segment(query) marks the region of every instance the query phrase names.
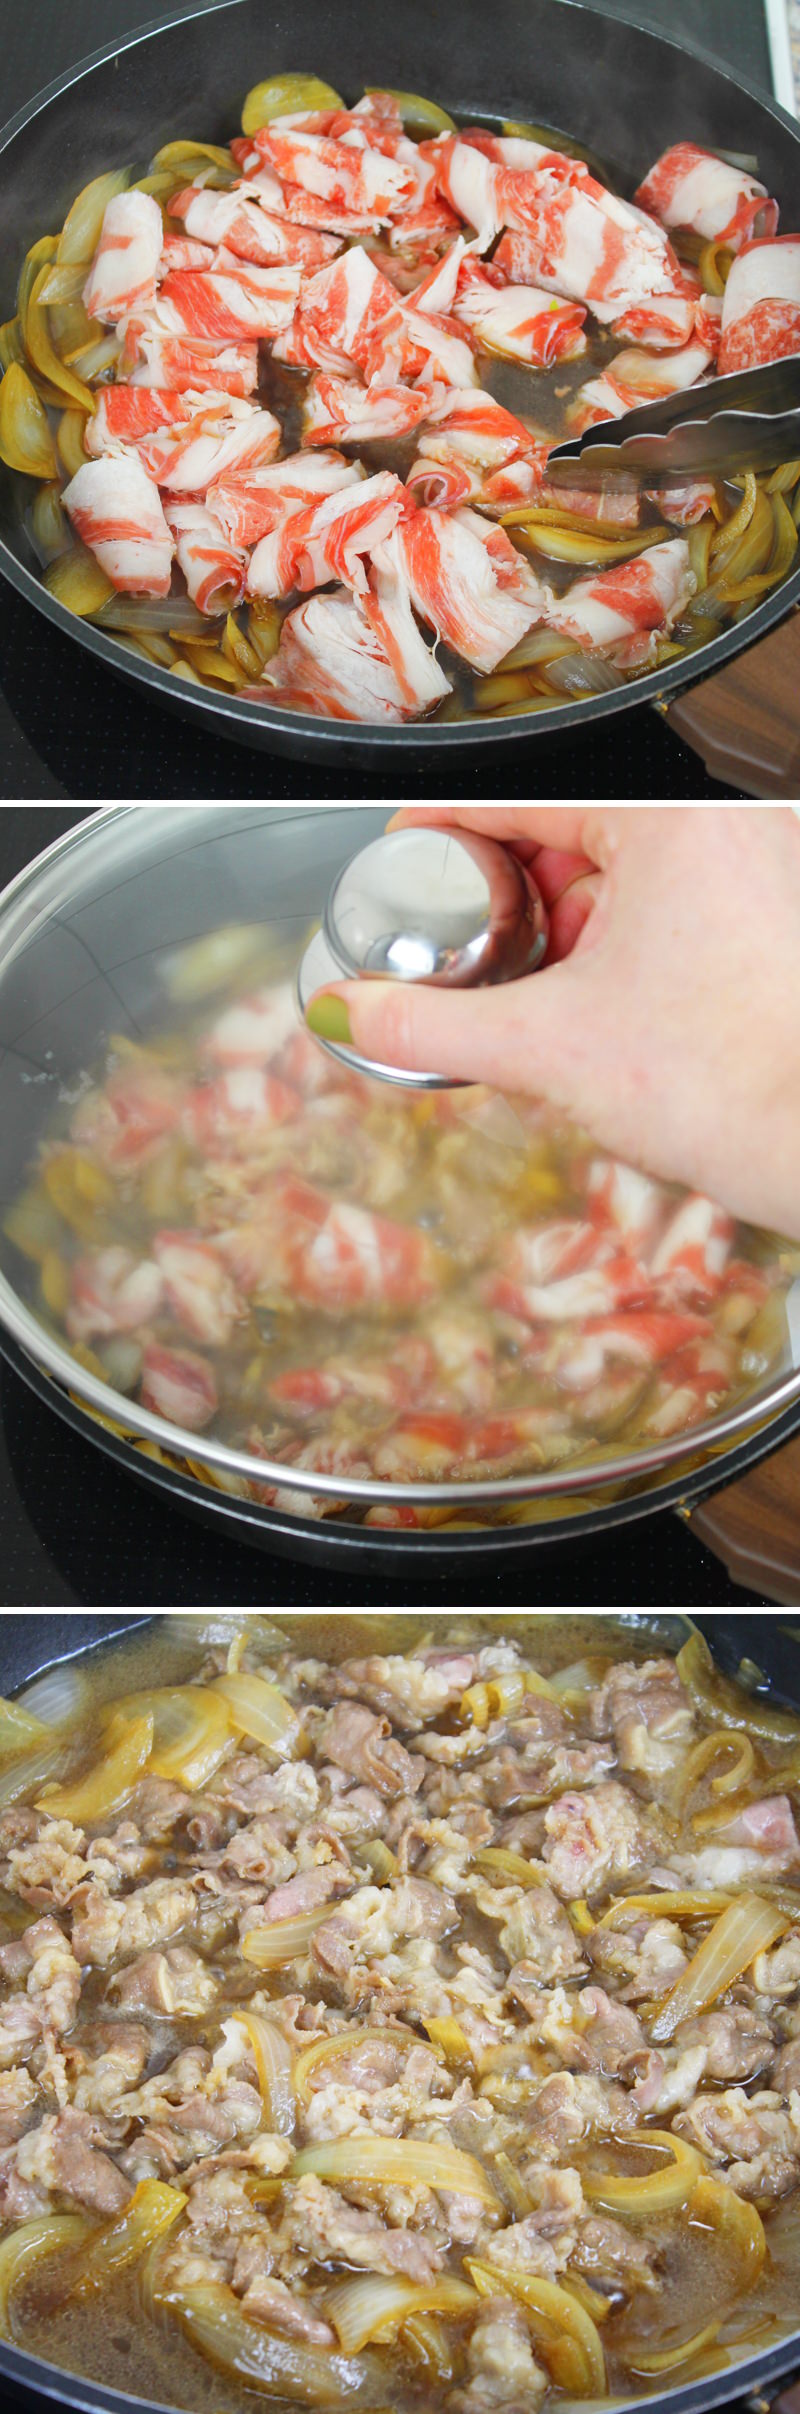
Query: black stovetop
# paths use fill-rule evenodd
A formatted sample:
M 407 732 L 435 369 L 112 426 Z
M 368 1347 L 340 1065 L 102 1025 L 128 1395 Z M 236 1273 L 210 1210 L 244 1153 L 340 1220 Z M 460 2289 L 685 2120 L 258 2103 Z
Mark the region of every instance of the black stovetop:
M 270 1606 L 453 1607 L 454 1570 L 444 1566 L 417 1582 L 400 1573 L 367 1588 L 358 1566 L 323 1571 L 239 1544 L 213 1525 L 199 1524 L 112 1464 L 94 1446 L 65 1427 L 0 1358 L 0 1599 L 10 1608 Z M 488 1606 L 526 1607 L 533 1597 L 540 1605 L 576 1608 L 762 1604 L 763 1596 L 735 1587 L 674 1513 L 661 1513 L 574 1543 L 532 1549 L 530 1554 L 476 1570 L 480 1600 Z M 82 816 L 77 811 L 7 808 L 0 818 L 0 888 L 32 857 Z
M 298 792 L 298 768 L 292 761 L 247 750 L 176 717 L 116 679 L 44 620 L 0 578 L 0 795 L 17 799 L 176 798 L 294 799 Z M 536 738 L 535 767 L 538 792 L 555 797 L 721 798 L 739 793 L 710 780 L 696 757 L 676 740 L 653 708 L 645 705 L 563 739 Z M 35 6 L 9 6 L 3 11 L 2 112 L 8 116 L 27 103 L 36 90 L 94 49 L 125 36 L 140 24 L 191 12 L 212 0 L 56 0 L 35 0 Z M 608 12 L 693 41 L 766 90 L 772 90 L 763 0 L 609 0 Z M 361 774 L 303 765 L 300 774 L 301 794 L 309 800 L 396 797 L 396 771 L 370 768 Z M 502 755 L 503 793 L 524 799 L 530 792 L 534 749 L 526 741 Z M 486 794 L 486 773 L 481 757 L 458 763 L 458 788 L 465 796 Z M 404 763 L 404 791 L 409 798 L 427 796 L 431 777 L 423 759 L 419 768 Z

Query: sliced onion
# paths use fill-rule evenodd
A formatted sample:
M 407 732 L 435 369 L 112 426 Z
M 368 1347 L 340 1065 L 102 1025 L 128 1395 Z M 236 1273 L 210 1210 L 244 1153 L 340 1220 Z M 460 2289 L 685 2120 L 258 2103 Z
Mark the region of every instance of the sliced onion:
M 15 362 L 25 366 L 26 358 L 20 320 L 17 316 L 0 326 L 0 367 L 4 372 Z
M 555 2384 L 576 2396 L 601 2396 L 606 2394 L 605 2358 L 599 2332 L 591 2315 L 566 2288 L 527 2273 L 465 2258 L 465 2264 L 480 2296 L 510 2295 L 523 2306 L 535 2338 Z
M 35 279 L 24 316 L 24 335 L 26 350 L 32 363 L 60 392 L 87 411 L 95 412 L 95 400 L 90 388 L 60 358 L 51 339 L 46 307 L 41 297 L 48 275 L 48 268 L 45 264 Z
M 488 1847 L 478 1852 L 474 1857 L 474 1866 L 490 1876 L 528 1888 L 540 1887 L 549 1883 L 546 1865 L 529 1860 L 514 1851 L 500 1847 Z
M 271 2332 L 265 2325 L 248 2320 L 231 2288 L 208 2281 L 193 2285 L 160 2285 L 157 2277 L 154 2283 L 155 2301 L 174 2312 L 191 2342 L 211 2363 L 230 2377 L 268 2397 L 297 2402 L 313 2407 L 356 2402 L 368 2392 L 374 2404 L 375 2376 L 366 2365 L 324 2349 L 312 2348 Z
M 94 179 L 83 188 L 71 206 L 58 241 L 57 260 L 60 265 L 85 264 L 84 283 L 100 239 L 105 211 L 111 199 L 128 188 L 132 170 L 124 168 L 109 172 Z
M 186 163 L 197 158 L 234 173 L 234 162 L 230 149 L 197 141 L 183 139 L 173 141 L 163 146 L 155 155 L 152 162 L 153 170 L 170 167 L 180 174 L 182 182 L 188 181 L 185 174 Z
M 627 1917 L 645 1914 L 677 1921 L 699 1922 L 716 1920 L 729 1906 L 734 1898 L 726 1891 L 665 1890 L 619 1897 L 600 1918 L 598 1924 L 600 1928 L 615 1928 L 624 1924 Z
M 0 1811 L 22 1797 L 36 1786 L 55 1776 L 63 1765 L 65 1746 L 63 1742 L 50 1741 L 35 1749 L 16 1754 L 0 1774 Z
M 188 597 L 156 598 L 138 598 L 112 593 L 97 617 L 98 626 L 114 629 L 123 629 L 134 634 L 145 632 L 171 634 L 178 638 L 191 634 L 208 634 L 210 623 L 201 616 Z
M 16 361 L 5 370 L 0 387 L 0 457 L 11 469 L 39 479 L 53 480 L 58 474 L 58 467 L 45 408 L 26 370 Z
M 420 2285 L 405 2278 L 369 2274 L 336 2284 L 325 2296 L 325 2313 L 332 2323 L 345 2353 L 352 2356 L 371 2340 L 387 2341 L 415 2314 L 437 2310 L 447 2317 L 474 2312 L 477 2302 L 476 2291 L 464 2281 L 446 2276 Z
M 88 278 L 91 261 L 89 257 L 73 265 L 61 265 L 57 260 L 48 271 L 47 279 L 42 287 L 41 300 L 48 305 L 69 305 L 82 299 L 83 290 Z
M 112 584 L 93 555 L 83 545 L 75 545 L 49 565 L 43 576 L 43 583 L 54 598 L 79 617 L 93 617 L 113 593 Z
M 279 1761 L 294 1757 L 302 1736 L 302 1728 L 296 1712 L 278 1687 L 259 1675 L 243 1673 L 227 1673 L 214 1682 L 208 1690 L 222 1698 L 231 1725 L 240 1733 L 266 1747 Z
M 122 356 L 120 343 L 117 335 L 105 334 L 80 347 L 71 358 L 71 364 L 80 374 L 82 380 L 91 382 L 103 376 L 111 369 L 117 367 Z
M 651 2375 L 669 2372 L 693 2360 L 716 2341 L 721 2325 L 721 2316 L 678 2344 L 653 2352 L 643 2352 L 631 2347 L 625 2354 L 624 2359 L 628 2368 L 634 2372 Z
M 150 1716 L 155 1730 L 149 1764 L 154 1775 L 196 1792 L 208 1782 L 229 1750 L 232 1732 L 225 1706 L 209 1688 L 188 1685 L 159 1689 L 127 1697 L 119 1706 L 121 1714 Z
M 4 1757 L 12 1755 L 47 1735 L 48 1730 L 44 1722 L 14 1701 L 0 1697 L 0 1754 Z
M 56 1663 L 36 1677 L 21 1689 L 17 1698 L 20 1707 L 50 1728 L 65 1726 L 76 1721 L 86 1707 L 89 1689 L 87 1677 L 84 1668 L 72 1661 Z
M 681 2022 L 704 2011 L 743 1974 L 759 1953 L 768 1949 L 791 1923 L 780 1909 L 752 1892 L 734 1899 L 717 1920 L 662 2005 L 652 2025 L 651 2034 L 656 2044 L 669 2040 Z
M 35 2217 L 14 2230 L 0 2245 L 0 2330 L 5 2338 L 12 2338 L 13 2296 L 17 2286 L 23 2281 L 42 2259 L 63 2248 L 77 2245 L 91 2234 L 92 2225 L 84 2214 L 47 2214 Z
M 402 2346 L 406 2353 L 411 2355 L 424 2372 L 438 2383 L 448 2382 L 453 2376 L 453 2356 L 446 2332 L 435 2315 L 423 2313 L 410 2318 L 404 2325 L 402 2333 Z
M 56 482 L 40 485 L 32 506 L 30 524 L 32 538 L 40 564 L 45 567 L 71 548 L 71 532 L 61 505 L 59 485 Z
M 139 1717 L 128 1724 L 120 1722 L 121 1731 L 111 1750 L 86 1774 L 71 1784 L 49 1787 L 36 1799 L 36 1806 L 52 1818 L 70 1820 L 77 1825 L 90 1824 L 111 1814 L 121 1807 L 129 1797 L 149 1759 L 153 1740 L 153 1717 Z
M 376 90 L 385 91 L 396 102 L 402 118 L 405 132 L 418 142 L 441 133 L 455 133 L 455 122 L 443 108 L 422 96 L 388 87 L 367 87 L 365 89 L 365 96 Z
M 579 655 L 555 660 L 548 665 L 545 674 L 548 686 L 556 692 L 571 695 L 586 693 L 595 694 L 610 692 L 624 685 L 623 675 L 600 654 L 587 651 Z
M 241 121 L 243 134 L 252 135 L 274 119 L 283 115 L 338 110 L 344 107 L 342 99 L 330 86 L 314 76 L 284 73 L 272 77 L 252 87 L 244 102 Z
M 243 1958 L 256 1968 L 264 1970 L 286 1966 L 297 1958 L 306 1954 L 317 1929 L 328 1915 L 328 1907 L 321 1907 L 298 1915 L 294 1918 L 281 1919 L 249 1931 L 241 1941 L 240 1950 Z
M 274 2133 L 290 2137 L 295 2125 L 295 2093 L 292 2081 L 292 2053 L 287 2039 L 275 2024 L 248 2009 L 241 2009 L 232 2014 L 232 2021 L 244 2028 L 253 2054 L 268 2128 Z
M 84 2298 L 107 2286 L 155 2245 L 173 2226 L 188 2200 L 180 2189 L 153 2179 L 146 2179 L 138 2184 L 123 2212 L 96 2232 L 82 2252 L 78 2274 L 66 2293 L 71 2300 Z
M 712 2229 L 725 2237 L 735 2250 L 737 2266 L 737 2282 L 741 2288 L 750 2289 L 757 2281 L 766 2257 L 766 2237 L 762 2220 L 755 2205 L 737 2194 L 727 2183 L 703 2171 L 697 2181 L 689 2205 L 690 2224 Z
M 358 1848 L 358 1858 L 368 1865 L 377 1885 L 389 1883 L 399 1876 L 399 1865 L 396 1854 L 392 1850 L 381 1838 L 369 1839 Z
M 696 2149 L 671 2132 L 653 2128 L 634 2130 L 626 2134 L 626 2141 L 651 2148 L 663 2148 L 672 2158 L 672 2162 L 640 2177 L 611 2173 L 590 2171 L 584 2174 L 583 2183 L 586 2196 L 606 2209 L 644 2217 L 674 2211 L 687 2203 L 702 2170 L 702 2158 Z
M 502 2209 L 487 2172 L 475 2156 L 444 2143 L 374 2135 L 350 2136 L 303 2149 L 291 2167 L 290 2177 L 312 2174 L 334 2185 L 356 2181 L 360 2187 L 395 2185 L 417 2186 L 421 2183 L 431 2188 L 467 2195 L 496 2211 Z
M 55 258 L 57 249 L 57 238 L 53 236 L 44 236 L 31 246 L 24 259 L 17 286 L 17 311 L 23 338 L 25 340 L 25 324 L 28 305 L 36 279 L 45 267 L 49 267 Z

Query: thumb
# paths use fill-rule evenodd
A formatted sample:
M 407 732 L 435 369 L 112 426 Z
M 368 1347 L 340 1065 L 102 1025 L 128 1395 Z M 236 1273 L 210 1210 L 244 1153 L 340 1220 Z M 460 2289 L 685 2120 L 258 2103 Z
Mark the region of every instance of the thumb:
M 439 1073 L 456 1080 L 493 1085 L 547 1097 L 566 1107 L 577 1093 L 580 1075 L 575 1058 L 580 1023 L 586 1033 L 586 1016 L 578 1016 L 575 992 L 579 985 L 570 960 L 526 978 L 494 988 L 461 991 L 371 977 L 318 991 L 306 1010 L 307 1026 L 321 1038 L 352 1046 L 362 1055 L 405 1071 Z

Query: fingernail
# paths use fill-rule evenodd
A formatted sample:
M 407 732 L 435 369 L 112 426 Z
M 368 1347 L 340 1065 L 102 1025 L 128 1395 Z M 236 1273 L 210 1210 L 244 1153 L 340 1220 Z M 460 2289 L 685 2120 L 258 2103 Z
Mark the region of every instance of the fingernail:
M 353 1038 L 348 1007 L 343 998 L 331 993 L 323 993 L 311 999 L 306 1011 L 305 1020 L 309 1029 L 323 1040 L 351 1046 Z

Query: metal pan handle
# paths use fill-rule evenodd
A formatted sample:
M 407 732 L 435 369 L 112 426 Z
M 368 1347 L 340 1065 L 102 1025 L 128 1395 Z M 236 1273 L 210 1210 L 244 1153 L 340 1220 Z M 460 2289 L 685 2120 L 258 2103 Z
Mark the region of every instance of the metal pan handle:
M 793 801 L 800 797 L 800 615 L 795 608 L 783 622 L 718 671 L 681 690 L 673 702 L 660 706 L 668 726 L 701 757 L 710 776 L 754 797 Z
M 680 1511 L 694 1534 L 722 1560 L 733 1582 L 760 1593 L 769 1601 L 792 1607 L 800 1606 L 800 1434 L 760 1461 L 736 1481 Z M 800 2381 L 771 2402 L 770 2414 L 800 2414 Z

